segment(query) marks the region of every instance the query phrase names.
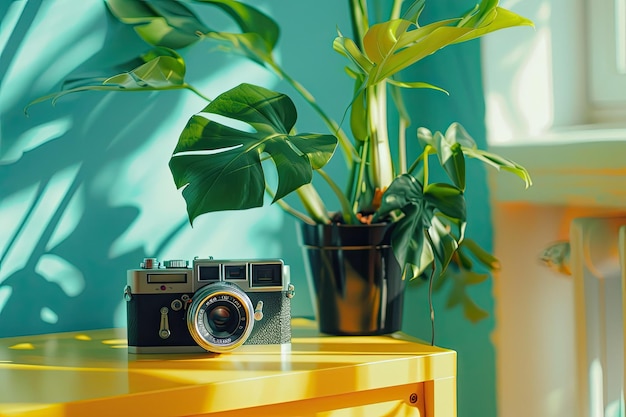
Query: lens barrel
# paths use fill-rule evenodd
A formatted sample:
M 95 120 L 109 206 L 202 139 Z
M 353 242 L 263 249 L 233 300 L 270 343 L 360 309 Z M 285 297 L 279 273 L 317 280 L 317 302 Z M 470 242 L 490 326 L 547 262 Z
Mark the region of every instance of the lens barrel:
M 250 299 L 245 292 L 236 285 L 229 282 L 222 281 L 212 283 L 200 289 L 194 294 L 192 302 L 188 308 L 187 317 L 187 323 L 190 334 L 197 344 L 208 351 L 221 353 L 231 351 L 244 343 L 248 339 L 254 324 L 254 308 Z

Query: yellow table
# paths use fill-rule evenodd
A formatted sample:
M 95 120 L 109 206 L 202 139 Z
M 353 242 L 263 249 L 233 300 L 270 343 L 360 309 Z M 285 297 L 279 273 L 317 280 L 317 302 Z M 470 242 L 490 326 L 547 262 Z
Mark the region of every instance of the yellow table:
M 128 354 L 125 329 L 100 330 L 0 339 L 0 416 L 75 416 L 88 417 L 205 415 L 222 417 L 241 416 L 407 416 L 456 417 L 456 352 L 423 344 L 403 334 L 387 336 L 340 337 L 319 335 L 313 322 L 295 318 L 291 351 L 265 351 L 248 346 L 228 354 Z

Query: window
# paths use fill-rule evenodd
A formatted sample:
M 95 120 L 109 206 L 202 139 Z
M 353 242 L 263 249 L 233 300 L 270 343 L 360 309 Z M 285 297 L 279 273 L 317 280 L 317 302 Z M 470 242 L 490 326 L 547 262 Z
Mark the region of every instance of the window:
M 626 0 L 587 0 L 587 37 L 589 102 L 590 120 L 594 122 L 613 122 L 625 120 L 626 112 Z

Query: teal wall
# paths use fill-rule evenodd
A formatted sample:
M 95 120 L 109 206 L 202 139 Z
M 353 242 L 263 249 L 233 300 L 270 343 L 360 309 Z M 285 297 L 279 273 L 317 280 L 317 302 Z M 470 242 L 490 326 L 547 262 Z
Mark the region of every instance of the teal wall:
M 6 336 L 126 325 L 122 296 L 126 269 L 135 268 L 143 257 L 188 258 L 211 255 L 217 258 L 282 257 L 290 265 L 298 293 L 293 306 L 293 315 L 311 316 L 312 310 L 293 219 L 271 206 L 244 212 L 227 212 L 201 216 L 191 229 L 186 219 L 184 203 L 169 174 L 167 163 L 180 131 L 190 115 L 202 109 L 203 102 L 188 92 L 143 93 L 137 94 L 91 92 L 60 99 L 54 107 L 48 102 L 31 107 L 27 118 L 22 109 L 33 99 L 58 90 L 65 79 L 136 55 L 144 47 L 129 30 L 110 19 L 101 0 L 7 1 L 0 4 L 0 153 L 0 336 Z M 337 27 L 349 32 L 347 6 L 334 0 L 316 0 L 313 7 L 289 0 L 254 2 L 284 24 L 279 56 L 285 68 L 315 94 L 318 101 L 339 121 L 348 103 L 352 85 L 341 69 L 345 61 L 330 48 Z M 477 41 L 429 58 L 415 71 L 424 80 L 447 88 L 452 97 L 425 90 L 408 95 L 415 124 L 443 131 L 452 120 L 461 121 L 483 147 L 485 135 L 479 45 Z M 494 350 L 489 338 L 494 326 L 490 282 L 473 289 L 474 299 L 490 312 L 490 318 L 474 325 L 463 319 L 461 310 L 445 310 L 442 295 L 437 294 L 437 343 L 459 351 L 459 416 L 495 416 Z M 288 92 L 288 86 L 253 64 L 213 54 L 211 61 L 206 61 L 206 45 L 200 44 L 187 52 L 189 81 L 211 97 L 245 80 Z M 471 163 L 468 193 L 470 222 L 469 235 L 490 250 L 492 235 L 487 185 L 483 169 Z M 430 338 L 425 286 L 409 286 L 404 330 L 424 339 Z M 459 12 L 473 5 L 471 1 L 429 2 L 427 13 L 433 16 Z M 300 106 L 299 131 L 325 130 L 308 108 Z M 329 169 L 334 176 L 342 161 L 338 158 Z

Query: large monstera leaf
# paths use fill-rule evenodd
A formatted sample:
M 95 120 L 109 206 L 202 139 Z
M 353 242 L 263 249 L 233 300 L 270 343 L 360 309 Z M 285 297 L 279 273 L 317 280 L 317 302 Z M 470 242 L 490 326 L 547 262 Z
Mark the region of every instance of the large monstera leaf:
M 290 134 L 297 116 L 294 104 L 286 95 L 250 84 L 241 84 L 219 96 L 203 109 L 202 113 L 215 114 L 247 124 L 251 129 L 246 131 L 197 115 L 192 117 L 181 134 L 169 165 L 177 188 L 183 188 L 190 223 L 201 214 L 215 211 L 247 209 L 262 206 L 266 185 L 262 163 L 263 155 L 267 155 L 274 163 L 278 176 L 278 184 L 273 201 L 278 200 L 305 184 L 311 182 L 313 170 L 321 168 L 331 159 L 337 144 L 337 138 L 331 135 L 313 134 Z

